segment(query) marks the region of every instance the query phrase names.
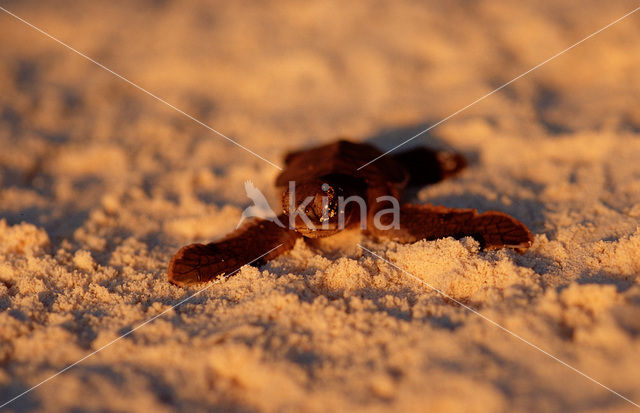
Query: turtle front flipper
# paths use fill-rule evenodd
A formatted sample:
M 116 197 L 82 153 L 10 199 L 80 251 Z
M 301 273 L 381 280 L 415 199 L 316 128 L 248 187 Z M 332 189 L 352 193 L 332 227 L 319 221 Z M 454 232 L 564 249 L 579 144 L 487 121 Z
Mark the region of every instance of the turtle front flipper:
M 443 151 L 438 151 L 422 147 L 417 147 L 400 153 L 392 157 L 409 171 L 410 177 L 409 184 L 414 186 L 432 184 L 453 176 L 457 174 L 466 167 L 468 163 L 464 156 L 458 153 Z
M 281 226 L 274 222 L 265 220 L 257 220 L 233 232 L 222 240 L 206 244 L 191 244 L 180 249 L 171 260 L 168 270 L 168 278 L 171 283 L 181 286 L 214 280 L 232 273 L 247 264 L 258 265 L 275 258 L 292 248 L 300 234 Z M 288 222 L 285 217 L 279 217 L 281 222 Z
M 405 204 L 400 207 L 399 222 L 399 228 L 389 228 L 393 222 L 390 214 L 381 215 L 378 225 L 369 224 L 369 229 L 374 235 L 388 238 L 403 243 L 412 243 L 423 239 L 432 240 L 447 237 L 461 238 L 466 236 L 470 236 L 476 239 L 484 249 L 495 249 L 507 247 L 523 251 L 530 247 L 533 241 L 532 234 L 524 224 L 510 215 L 496 211 L 490 211 L 480 214 L 474 209 L 457 209 L 431 205 L 417 205 Z

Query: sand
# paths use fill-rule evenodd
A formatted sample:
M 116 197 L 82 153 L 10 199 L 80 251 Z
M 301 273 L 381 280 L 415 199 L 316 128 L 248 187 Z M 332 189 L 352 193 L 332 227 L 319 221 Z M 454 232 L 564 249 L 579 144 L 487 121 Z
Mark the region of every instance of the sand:
M 467 411 L 636 411 L 632 404 L 454 302 L 458 301 L 636 403 L 640 403 L 640 14 L 627 18 L 410 143 L 460 150 L 473 161 L 460 177 L 419 190 L 410 201 L 508 212 L 525 222 L 535 235 L 535 244 L 523 255 L 508 251 L 481 252 L 473 238 L 404 244 L 380 243 L 354 232 L 311 244 L 299 242 L 292 251 L 262 267 L 247 267 L 172 310 L 173 306 L 199 289 L 181 289 L 167 283 L 166 268 L 173 253 L 183 244 L 213 240 L 233 230 L 248 202 L 242 184 L 249 179 L 274 201 L 277 169 L 0 11 L 0 404 L 10 399 L 164 311 L 161 316 L 6 406 L 7 411 Z M 148 1 L 140 3 L 4 1 L 3 6 L 274 163 L 288 151 L 346 136 L 390 148 L 637 7 L 633 1 L 458 2 L 324 3 L 311 4 L 283 1 L 273 4 Z M 393 265 L 451 296 L 447 299 Z M 358 243 L 392 263 L 388 264 L 358 247 Z

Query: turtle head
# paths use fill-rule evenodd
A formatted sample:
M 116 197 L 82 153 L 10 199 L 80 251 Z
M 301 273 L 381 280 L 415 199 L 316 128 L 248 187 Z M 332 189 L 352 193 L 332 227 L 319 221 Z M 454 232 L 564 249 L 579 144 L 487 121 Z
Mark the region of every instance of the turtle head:
M 344 206 L 344 199 L 354 194 L 348 182 L 335 176 L 328 176 L 321 179 L 316 179 L 300 182 L 290 182 L 288 188 L 283 192 L 282 203 L 283 213 L 289 217 L 289 224 L 291 228 L 308 238 L 318 238 L 332 235 L 348 226 L 351 220 L 352 212 L 348 205 Z

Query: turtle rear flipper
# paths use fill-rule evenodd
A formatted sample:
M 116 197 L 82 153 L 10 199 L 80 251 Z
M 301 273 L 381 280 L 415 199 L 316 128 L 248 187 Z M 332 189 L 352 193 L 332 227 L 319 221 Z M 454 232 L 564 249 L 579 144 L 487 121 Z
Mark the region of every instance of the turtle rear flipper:
M 405 243 L 412 243 L 422 239 L 433 240 L 450 236 L 456 238 L 470 236 L 476 239 L 484 249 L 494 249 L 508 247 L 523 251 L 530 247 L 533 241 L 532 234 L 524 224 L 515 218 L 501 212 L 491 211 L 480 214 L 474 209 L 456 209 L 430 205 L 415 205 L 405 204 L 400 207 L 400 228 L 383 230 L 379 229 L 374 225 L 370 225 L 370 230 L 374 235 L 381 236 Z M 381 227 L 388 227 L 391 223 L 392 216 L 386 214 L 381 217 Z
M 291 249 L 300 235 L 271 221 L 263 220 L 257 220 L 233 232 L 222 240 L 207 244 L 191 244 L 180 249 L 171 260 L 168 271 L 168 278 L 171 283 L 181 286 L 214 280 L 232 273 L 247 264 L 260 265 L 278 256 Z M 282 220 L 287 218 L 278 217 Z
M 443 151 L 438 151 L 422 147 L 417 147 L 398 154 L 393 156 L 395 160 L 408 170 L 410 175 L 409 185 L 415 186 L 436 183 L 457 174 L 466 167 L 468 163 L 464 156 L 458 153 Z

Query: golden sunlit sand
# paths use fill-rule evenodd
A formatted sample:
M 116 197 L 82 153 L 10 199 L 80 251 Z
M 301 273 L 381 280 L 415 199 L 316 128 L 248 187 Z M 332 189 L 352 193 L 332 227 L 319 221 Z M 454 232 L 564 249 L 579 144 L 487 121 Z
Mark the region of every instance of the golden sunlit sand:
M 411 202 L 503 211 L 523 221 L 535 235 L 534 245 L 523 255 L 506 250 L 484 252 L 472 238 L 402 244 L 375 241 L 353 232 L 311 243 L 297 242 L 292 251 L 260 268 L 247 267 L 177 307 L 172 307 L 202 287 L 180 288 L 167 283 L 167 263 L 181 245 L 218 239 L 234 229 L 248 203 L 243 184 L 249 179 L 277 205 L 273 182 L 279 170 L 0 10 L 0 405 L 164 311 L 161 316 L 7 405 L 7 411 L 583 411 L 632 411 L 640 399 L 640 58 L 640 12 L 616 24 L 409 143 L 461 151 L 472 161 L 461 176 L 414 192 Z M 4 2 L 0 5 L 277 165 L 286 152 L 347 136 L 390 149 L 637 7 L 633 1 L 499 2 L 278 3 L 167 2 Z M 454 302 L 459 301 L 630 400 L 625 400 Z M 358 248 L 359 243 L 392 264 Z

